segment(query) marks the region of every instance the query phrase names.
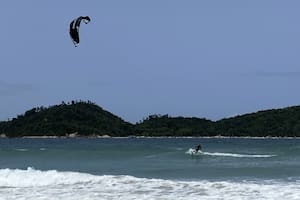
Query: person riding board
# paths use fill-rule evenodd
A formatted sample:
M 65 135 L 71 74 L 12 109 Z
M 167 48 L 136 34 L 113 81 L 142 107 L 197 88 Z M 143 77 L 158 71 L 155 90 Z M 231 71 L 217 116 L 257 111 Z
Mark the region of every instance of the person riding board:
M 196 146 L 195 151 L 197 154 L 202 148 L 200 144 Z

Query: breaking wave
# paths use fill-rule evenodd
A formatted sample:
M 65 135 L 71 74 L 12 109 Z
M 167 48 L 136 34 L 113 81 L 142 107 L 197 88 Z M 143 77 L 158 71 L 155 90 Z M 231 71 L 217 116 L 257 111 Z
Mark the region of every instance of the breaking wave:
M 243 181 L 239 182 L 221 181 L 208 181 L 204 180 L 194 181 L 184 181 L 155 179 L 137 178 L 132 176 L 120 175 L 116 176 L 106 175 L 94 175 L 85 173 L 73 172 L 63 172 L 54 170 L 44 171 L 29 168 L 25 170 L 17 169 L 0 169 L 0 200 L 13 199 L 19 200 L 24 199 L 33 199 L 37 200 L 44 199 L 69 199 L 73 200 L 110 199 L 181 199 L 195 200 L 198 199 L 250 199 L 299 199 L 300 193 L 300 181 L 291 182 L 277 181 Z M 280 191 L 276 195 L 276 191 Z

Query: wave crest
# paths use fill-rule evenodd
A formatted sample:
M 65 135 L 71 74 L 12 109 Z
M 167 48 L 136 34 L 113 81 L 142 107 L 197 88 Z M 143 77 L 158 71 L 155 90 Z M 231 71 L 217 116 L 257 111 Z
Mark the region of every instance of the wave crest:
M 78 200 L 107 199 L 113 200 L 116 199 L 139 199 L 143 200 L 150 199 L 186 199 L 190 200 L 199 199 L 240 199 L 241 196 L 244 199 L 274 199 L 274 191 L 280 191 L 276 196 L 277 199 L 298 199 L 300 192 L 299 182 L 260 181 L 256 182 L 247 181 L 241 182 L 219 181 L 208 181 L 204 180 L 194 181 L 182 181 L 155 179 L 137 178 L 130 176 L 112 176 L 104 175 L 98 176 L 85 173 L 73 172 L 61 172 L 54 170 L 44 171 L 36 170 L 31 167 L 26 170 L 12 169 L 0 169 L 0 190 L 1 198 L 6 199 L 33 199 L 37 200 L 44 199 L 67 199 Z
M 200 151 L 196 153 L 195 154 L 195 150 L 191 148 L 187 151 L 186 150 L 186 154 L 193 155 L 200 155 L 217 156 L 231 157 L 244 158 L 264 158 L 273 157 L 277 155 L 256 154 L 241 154 L 231 153 L 227 153 L 213 152 L 215 153 L 207 152 Z

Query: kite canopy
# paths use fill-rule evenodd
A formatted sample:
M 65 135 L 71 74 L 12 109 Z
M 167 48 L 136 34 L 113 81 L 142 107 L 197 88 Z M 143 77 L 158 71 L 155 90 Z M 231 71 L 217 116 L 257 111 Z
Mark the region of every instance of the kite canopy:
M 89 16 L 81 16 L 73 20 L 70 24 L 70 31 L 69 29 L 70 36 L 76 48 L 77 43 L 78 45 L 80 41 L 79 38 L 79 30 L 81 21 L 83 20 L 85 24 L 89 23 L 91 20 Z

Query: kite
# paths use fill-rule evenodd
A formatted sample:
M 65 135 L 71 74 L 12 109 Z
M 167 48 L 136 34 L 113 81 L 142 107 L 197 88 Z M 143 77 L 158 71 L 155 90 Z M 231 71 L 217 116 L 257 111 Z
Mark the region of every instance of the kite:
M 70 36 L 76 48 L 80 41 L 79 38 L 79 30 L 81 21 L 83 20 L 85 24 L 88 24 L 91 20 L 89 16 L 81 16 L 73 20 L 70 24 L 70 28 L 69 30 Z

